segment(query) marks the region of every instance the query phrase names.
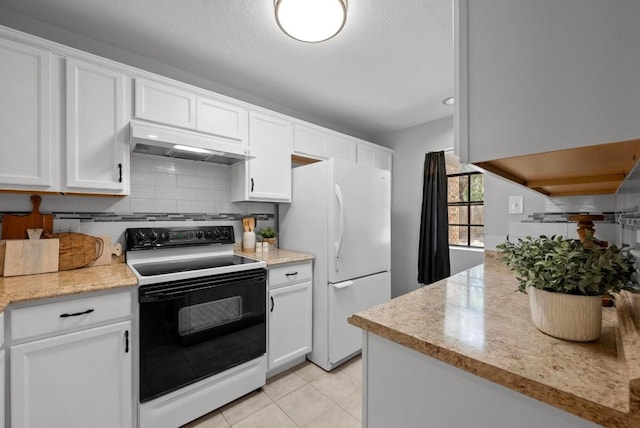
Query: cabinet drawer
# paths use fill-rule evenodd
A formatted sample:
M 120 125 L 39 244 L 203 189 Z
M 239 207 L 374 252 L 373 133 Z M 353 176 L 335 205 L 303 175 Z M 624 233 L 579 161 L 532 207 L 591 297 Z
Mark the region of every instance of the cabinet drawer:
M 86 327 L 131 316 L 132 304 L 130 292 L 115 293 L 67 300 L 15 309 L 11 311 L 11 341 L 55 333 L 56 334 L 81 327 Z
M 271 289 L 310 280 L 312 277 L 312 263 L 310 262 L 287 264 L 282 266 L 274 267 L 270 267 L 268 271 L 269 281 L 269 288 Z

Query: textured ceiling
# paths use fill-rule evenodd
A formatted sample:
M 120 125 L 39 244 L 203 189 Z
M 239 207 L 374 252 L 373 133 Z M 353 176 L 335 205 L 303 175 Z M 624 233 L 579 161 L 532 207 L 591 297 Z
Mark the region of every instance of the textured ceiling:
M 0 7 L 18 16 L 43 23 L 157 61 L 301 113 L 301 117 L 370 139 L 452 114 L 452 107 L 441 105 L 441 100 L 453 94 L 452 2 L 448 0 L 349 0 L 348 18 L 344 30 L 336 37 L 320 44 L 306 44 L 291 39 L 277 28 L 273 15 L 273 1 L 267 0 L 0 0 Z M 5 18 L 1 23 L 12 25 Z

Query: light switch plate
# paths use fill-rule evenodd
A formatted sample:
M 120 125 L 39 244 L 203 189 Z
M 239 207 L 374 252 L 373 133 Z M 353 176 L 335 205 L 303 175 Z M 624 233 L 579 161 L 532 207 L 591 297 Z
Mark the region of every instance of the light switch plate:
M 520 196 L 509 196 L 509 214 L 523 214 L 523 196 L 519 195 Z

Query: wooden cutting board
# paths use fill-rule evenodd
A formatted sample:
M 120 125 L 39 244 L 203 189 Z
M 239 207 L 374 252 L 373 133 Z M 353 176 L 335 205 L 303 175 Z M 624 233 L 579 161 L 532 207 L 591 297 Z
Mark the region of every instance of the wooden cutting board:
M 62 233 L 50 234 L 45 235 L 47 239 L 52 238 L 60 240 L 59 249 L 59 259 L 58 270 L 69 270 L 84 267 L 98 259 L 104 251 L 104 242 L 100 239 L 93 236 L 80 233 L 70 232 L 60 232 Z
M 32 195 L 31 199 L 33 206 L 31 214 L 21 216 L 8 214 L 2 215 L 2 233 L 1 237 L 3 240 L 12 239 L 28 239 L 27 229 L 43 229 L 43 233 L 51 233 L 53 230 L 53 214 L 41 214 L 39 211 L 41 201 L 41 197 L 37 195 Z
M 7 277 L 11 276 L 26 275 L 58 271 L 59 259 L 59 239 L 27 240 L 19 240 L 15 239 L 4 241 L 4 256 L 3 275 Z
M 100 256 L 94 261 L 88 264 L 87 266 L 95 266 L 110 265 L 112 256 L 111 248 L 111 238 L 108 236 L 100 236 L 96 238 L 103 242 L 96 241 L 96 252 L 99 252 L 100 248 L 99 248 L 102 244 L 103 249 Z

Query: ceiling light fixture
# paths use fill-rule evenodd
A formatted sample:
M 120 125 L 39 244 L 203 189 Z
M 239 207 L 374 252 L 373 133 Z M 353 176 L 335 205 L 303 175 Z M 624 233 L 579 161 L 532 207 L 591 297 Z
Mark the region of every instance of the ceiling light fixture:
M 275 13 L 276 21 L 281 30 L 289 36 L 297 40 L 310 43 L 321 42 L 330 39 L 340 32 L 346 22 L 347 6 L 347 0 L 274 0 Z
M 441 102 L 445 105 L 453 105 L 454 103 L 454 99 L 453 97 L 450 97 L 446 98 Z

